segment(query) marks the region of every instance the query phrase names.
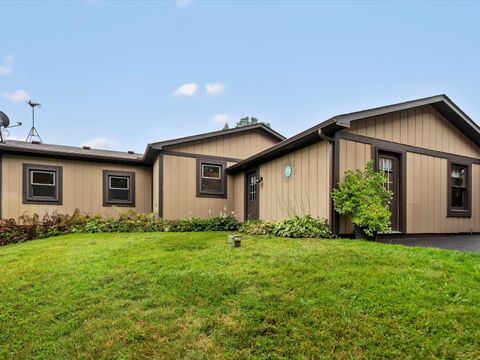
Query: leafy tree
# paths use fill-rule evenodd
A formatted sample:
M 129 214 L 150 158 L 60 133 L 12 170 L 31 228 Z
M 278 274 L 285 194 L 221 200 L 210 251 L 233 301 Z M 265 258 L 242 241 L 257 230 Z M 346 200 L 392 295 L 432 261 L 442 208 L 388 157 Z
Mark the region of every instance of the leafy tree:
M 369 161 L 364 171 L 358 170 L 354 171 L 350 170 L 345 170 L 345 179 L 343 183 L 339 183 L 332 193 L 333 201 L 335 209 L 339 214 L 347 216 L 351 218 L 353 224 L 362 229 L 367 236 L 373 237 L 379 232 L 391 232 L 390 221 L 391 213 L 389 209 L 389 204 L 392 196 L 392 192 L 384 188 L 385 177 L 382 173 L 374 170 L 373 161 Z
M 225 123 L 225 124 L 222 130 L 228 130 L 230 128 L 228 123 Z
M 239 127 L 257 124 L 260 123 L 262 123 L 267 126 L 271 128 L 270 123 L 265 122 L 261 122 L 255 117 L 249 117 L 247 116 L 242 118 L 237 122 L 235 127 Z

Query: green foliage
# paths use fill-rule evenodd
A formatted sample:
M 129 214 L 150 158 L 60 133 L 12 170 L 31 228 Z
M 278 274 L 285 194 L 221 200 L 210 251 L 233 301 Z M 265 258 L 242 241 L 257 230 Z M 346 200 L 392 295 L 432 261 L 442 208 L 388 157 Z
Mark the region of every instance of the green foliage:
M 259 122 L 258 118 L 247 116 L 242 118 L 237 122 L 235 127 L 239 127 L 257 124 L 260 123 L 262 123 L 268 127 L 271 127 L 270 123 L 266 122 Z
M 195 218 L 176 220 L 169 220 L 159 219 L 153 214 L 138 214 L 133 211 L 122 213 L 118 218 L 104 218 L 98 215 L 94 216 L 83 214 L 77 208 L 72 215 L 46 214 L 42 219 L 36 214 L 32 216 L 24 215 L 20 217 L 18 221 L 11 219 L 0 221 L 0 246 L 12 243 L 18 243 L 26 241 L 71 233 L 100 233 L 125 232 L 129 233 L 136 232 L 192 232 L 215 231 L 233 231 L 238 229 L 239 223 L 235 218 L 226 216 L 211 218 Z
M 319 238 L 328 239 L 332 237 L 327 221 L 310 215 L 306 215 L 304 216 L 292 216 L 276 222 L 266 221 L 261 221 L 257 220 L 244 222 L 240 227 L 240 231 L 244 232 L 250 235 L 270 235 L 279 237 L 300 238 Z
M 271 235 L 273 231 L 275 224 L 275 223 L 270 221 L 254 220 L 250 220 L 242 223 L 239 228 L 240 231 L 249 235 Z
M 388 206 L 392 196 L 392 192 L 384 188 L 385 177 L 382 173 L 374 170 L 373 161 L 369 161 L 364 171 L 358 170 L 354 171 L 350 170 L 346 170 L 345 175 L 345 181 L 337 185 L 332 194 L 335 209 L 339 214 L 351 217 L 352 223 L 363 229 L 366 234 L 371 237 L 380 232 L 386 233 L 391 231 L 390 224 L 391 213 Z
M 226 122 L 222 130 L 228 130 L 229 128 L 229 124 L 227 123 Z
M 327 221 L 310 215 L 300 216 L 295 215 L 282 220 L 276 223 L 273 229 L 272 234 L 279 237 L 300 238 L 322 238 L 327 239 L 332 237 Z

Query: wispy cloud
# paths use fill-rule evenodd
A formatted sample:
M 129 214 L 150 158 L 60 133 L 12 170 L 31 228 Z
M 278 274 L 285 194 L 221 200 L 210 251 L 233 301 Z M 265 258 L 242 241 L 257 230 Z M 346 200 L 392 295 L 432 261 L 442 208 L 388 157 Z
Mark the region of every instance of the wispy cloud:
M 216 114 L 211 120 L 213 123 L 218 124 L 224 124 L 231 120 L 233 118 L 229 115 L 225 114 Z
M 0 65 L 0 76 L 12 76 L 13 74 L 13 70 L 12 66 L 13 66 L 14 59 L 12 55 L 7 55 L 4 60 L 3 65 Z
M 11 93 L 4 93 L 3 92 L 2 97 L 12 102 L 18 103 L 19 102 L 25 101 L 29 99 L 29 95 L 28 94 L 25 90 L 21 89 Z
M 82 144 L 82 146 L 88 146 L 92 148 L 101 149 L 113 150 L 118 148 L 119 144 L 116 141 L 102 137 L 96 137 L 89 140 Z
M 213 95 L 217 95 L 223 93 L 225 89 L 225 85 L 221 83 L 208 83 L 205 85 L 205 89 L 208 94 Z
M 177 7 L 182 8 L 184 8 L 190 5 L 192 1 L 193 0 L 176 0 L 176 3 Z
M 196 95 L 197 92 L 199 87 L 198 84 L 194 83 L 186 83 L 188 84 L 184 84 L 179 87 L 174 91 L 173 95 L 178 97 L 183 96 L 192 96 Z

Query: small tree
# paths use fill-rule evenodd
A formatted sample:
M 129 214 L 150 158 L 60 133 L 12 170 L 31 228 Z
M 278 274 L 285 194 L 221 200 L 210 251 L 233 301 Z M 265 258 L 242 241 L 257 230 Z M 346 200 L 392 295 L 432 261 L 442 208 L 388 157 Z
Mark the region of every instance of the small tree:
M 373 161 L 369 161 L 364 171 L 358 170 L 354 171 L 350 170 L 345 170 L 345 179 L 343 183 L 339 183 L 333 191 L 332 196 L 335 210 L 340 214 L 351 218 L 352 223 L 362 229 L 367 236 L 373 237 L 379 232 L 391 232 L 390 221 L 391 213 L 389 209 L 389 204 L 393 193 L 383 187 L 386 180 L 383 174 L 374 170 Z
M 270 127 L 270 123 L 266 122 L 261 122 L 255 117 L 249 117 L 247 116 L 242 118 L 236 123 L 235 127 L 239 127 L 257 124 L 260 123 L 262 123 L 268 127 Z

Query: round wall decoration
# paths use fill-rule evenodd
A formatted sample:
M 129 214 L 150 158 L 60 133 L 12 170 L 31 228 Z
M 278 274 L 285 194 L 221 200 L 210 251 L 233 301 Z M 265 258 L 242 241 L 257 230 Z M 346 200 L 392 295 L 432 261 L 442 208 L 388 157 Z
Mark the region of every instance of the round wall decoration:
M 289 179 L 292 177 L 293 173 L 293 167 L 291 163 L 287 163 L 284 167 L 284 169 L 283 174 L 284 178 Z

